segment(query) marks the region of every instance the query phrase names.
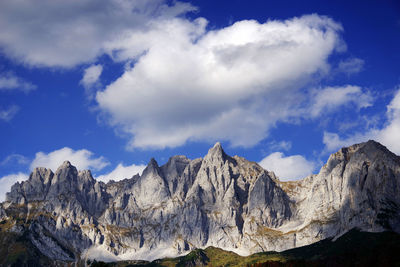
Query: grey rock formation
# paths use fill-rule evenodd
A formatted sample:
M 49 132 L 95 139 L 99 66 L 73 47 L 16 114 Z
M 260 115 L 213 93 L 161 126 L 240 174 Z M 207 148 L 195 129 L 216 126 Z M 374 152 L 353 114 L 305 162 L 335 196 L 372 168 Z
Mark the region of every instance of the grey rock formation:
M 203 159 L 191 160 L 183 156 L 174 156 L 162 167 L 152 158 L 141 176 L 136 175 L 129 179 L 105 184 L 94 179 L 89 171 L 78 172 L 69 162 L 65 162 L 55 173 L 48 169 L 36 168 L 27 181 L 15 184 L 7 195 L 7 200 L 0 207 L 0 220 L 13 222 L 20 231 L 26 231 L 35 246 L 46 255 L 54 259 L 65 260 L 83 257 L 114 260 L 121 259 L 151 259 L 167 256 L 175 256 L 189 251 L 194 248 L 214 246 L 244 254 L 273 250 L 283 250 L 312 243 L 328 237 L 337 237 L 355 227 L 367 231 L 382 231 L 388 229 L 400 232 L 400 158 L 378 143 L 370 141 L 345 148 L 332 155 L 317 175 L 312 175 L 299 181 L 282 182 L 272 173 L 261 168 L 258 164 L 237 156 L 227 156 L 218 142 Z M 26 218 L 24 223 L 17 224 L 18 217 Z

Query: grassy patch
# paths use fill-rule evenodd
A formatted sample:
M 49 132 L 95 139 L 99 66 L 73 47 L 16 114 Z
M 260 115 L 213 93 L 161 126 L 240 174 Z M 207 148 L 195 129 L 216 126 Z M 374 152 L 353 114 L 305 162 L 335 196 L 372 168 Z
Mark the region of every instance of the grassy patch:
M 400 266 L 400 235 L 393 232 L 374 233 L 360 232 L 356 230 L 352 230 L 336 240 L 334 242 L 328 239 L 310 245 L 281 252 L 264 252 L 251 255 L 247 257 L 243 257 L 232 252 L 213 247 L 209 247 L 204 250 L 196 250 L 186 256 L 170 259 L 157 260 L 146 266 L 197 266 L 192 263 L 202 254 L 199 252 L 204 252 L 205 256 L 209 259 L 204 266 L 216 266 L 237 267 L 250 266 L 254 267 L 263 266 Z

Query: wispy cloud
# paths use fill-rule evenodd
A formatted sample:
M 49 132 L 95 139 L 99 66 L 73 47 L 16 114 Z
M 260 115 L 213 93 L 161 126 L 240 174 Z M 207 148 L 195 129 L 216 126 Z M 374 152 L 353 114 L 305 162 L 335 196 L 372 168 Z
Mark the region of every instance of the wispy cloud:
M 12 154 L 8 156 L 4 159 L 4 160 L 0 162 L 0 165 L 8 165 L 12 164 L 23 165 L 29 165 L 31 161 L 31 160 L 24 156 L 19 154 Z
M 345 105 L 352 103 L 357 109 L 369 107 L 373 104 L 373 97 L 367 92 L 362 90 L 360 86 L 346 85 L 347 86 L 333 87 L 329 87 L 318 89 L 313 90 L 311 94 L 311 105 L 310 103 L 306 112 L 310 114 L 311 117 L 316 117 L 329 112 Z
M 337 71 L 349 75 L 357 73 L 363 70 L 365 62 L 362 59 L 358 58 L 348 58 L 348 59 L 340 61 L 337 68 Z
M 31 83 L 26 81 L 12 73 L 0 73 L 0 91 L 14 91 L 18 90 L 27 93 L 31 91 L 36 89 L 36 86 Z
M 5 109 L 0 109 L 0 120 L 6 121 L 7 122 L 14 118 L 14 117 L 18 112 L 20 110 L 19 106 L 15 105 L 13 105 Z
M 346 137 L 342 137 L 337 133 L 325 132 L 323 138 L 323 142 L 325 145 L 325 152 L 331 152 L 341 147 L 351 145 L 355 143 L 363 142 L 368 140 L 373 139 L 380 142 L 389 148 L 394 153 L 400 154 L 400 87 L 387 107 L 386 118 L 386 122 L 382 128 L 373 127 L 360 132 L 355 132 L 351 134 Z
M 292 142 L 290 141 L 284 141 L 276 142 L 278 141 L 273 141 L 269 143 L 269 148 L 272 150 L 277 151 L 282 150 L 286 151 L 290 150 L 292 146 Z

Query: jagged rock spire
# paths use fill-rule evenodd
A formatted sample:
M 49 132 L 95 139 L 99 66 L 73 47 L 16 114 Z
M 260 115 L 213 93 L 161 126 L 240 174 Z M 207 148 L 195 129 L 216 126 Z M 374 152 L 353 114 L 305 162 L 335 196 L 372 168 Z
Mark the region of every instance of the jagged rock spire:
M 157 162 L 154 158 L 151 158 L 148 164 L 144 170 L 142 174 L 142 176 L 147 176 L 148 174 L 155 173 L 159 173 L 159 166 Z
M 207 154 L 204 158 L 206 160 L 220 160 L 224 161 L 225 160 L 227 156 L 223 149 L 221 144 L 220 142 L 216 142 L 214 146 L 211 148 L 209 150 Z

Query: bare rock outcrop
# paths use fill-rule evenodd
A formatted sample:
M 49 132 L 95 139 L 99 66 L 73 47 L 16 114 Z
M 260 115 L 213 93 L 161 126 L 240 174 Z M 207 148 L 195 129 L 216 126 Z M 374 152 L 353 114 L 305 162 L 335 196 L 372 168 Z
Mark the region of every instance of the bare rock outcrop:
M 15 184 L 7 195 L 7 199 L 0 207 L 0 220 L 5 221 L 28 233 L 33 243 L 46 255 L 52 258 L 62 260 L 84 257 L 94 258 L 101 254 L 103 259 L 153 259 L 158 257 L 179 255 L 195 248 L 213 246 L 246 254 L 262 251 L 287 249 L 313 243 L 328 237 L 337 237 L 354 228 L 369 231 L 393 230 L 400 233 L 400 158 L 375 141 L 370 141 L 342 149 L 331 156 L 319 173 L 298 181 L 282 182 L 273 173 L 263 169 L 258 164 L 237 156 L 231 157 L 226 154 L 219 143 L 210 149 L 205 157 L 191 160 L 183 156 L 174 156 L 162 167 L 152 158 L 142 175 L 134 175 L 129 179 L 105 184 L 94 179 L 89 171 L 79 171 L 67 161 L 54 173 L 46 168 L 36 168 L 27 181 Z

